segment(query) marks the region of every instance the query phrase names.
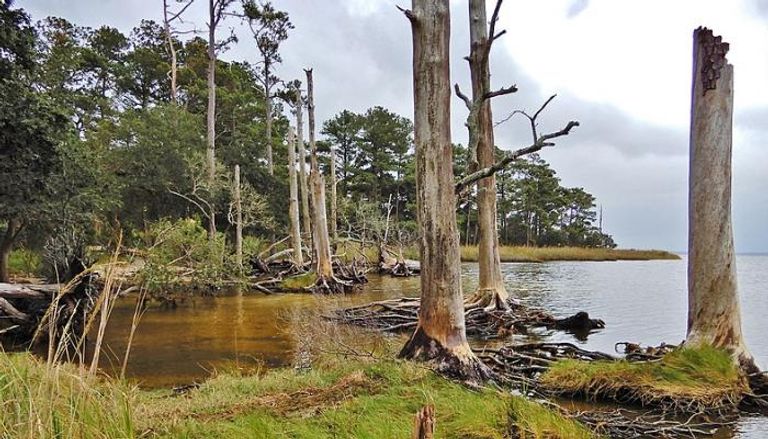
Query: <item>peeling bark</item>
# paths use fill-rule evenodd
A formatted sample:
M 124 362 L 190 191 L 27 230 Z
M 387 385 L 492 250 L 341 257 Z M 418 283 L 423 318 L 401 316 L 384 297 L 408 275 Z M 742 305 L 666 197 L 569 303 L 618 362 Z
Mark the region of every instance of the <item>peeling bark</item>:
M 746 347 L 742 332 L 740 308 L 738 295 L 731 215 L 731 183 L 733 92 L 733 66 L 724 58 L 729 46 L 718 37 L 714 37 L 709 29 L 699 28 L 694 32 L 692 101 L 690 143 L 688 298 L 688 325 L 686 345 L 707 344 L 730 351 L 741 366 L 750 371 L 757 370 L 754 360 Z
M 491 103 L 486 97 L 490 90 L 490 78 L 489 55 L 492 42 L 489 38 L 485 0 L 469 0 L 470 31 L 470 51 L 469 62 L 471 74 L 474 112 L 472 110 L 467 122 L 470 135 L 475 144 L 471 149 L 476 152 L 476 163 L 482 168 L 493 166 L 495 161 L 495 149 Z M 495 173 L 477 182 L 478 190 L 477 196 L 479 241 L 478 246 L 479 280 L 477 291 L 468 300 L 468 306 L 477 306 L 505 310 L 510 308 L 507 303 L 509 296 L 505 288 L 501 268 L 497 227 L 496 188 Z
M 412 24 L 413 45 L 414 110 L 417 214 L 420 229 L 421 277 L 421 297 L 417 328 L 400 353 L 399 357 L 430 362 L 441 372 L 460 379 L 475 382 L 487 379 L 492 374 L 475 356 L 467 343 L 461 282 L 459 245 L 455 211 L 456 199 L 453 182 L 450 105 L 451 95 L 449 61 L 450 23 L 449 0 L 412 0 L 413 10 L 404 12 Z
M 289 215 L 291 235 L 291 240 L 293 251 L 293 260 L 296 265 L 300 267 L 304 265 L 303 258 L 301 236 L 301 231 L 299 221 L 299 212 L 298 189 L 296 162 L 296 139 L 293 127 L 289 127 L 288 138 L 288 162 L 289 184 Z
M 311 215 L 309 203 L 309 189 L 306 165 L 306 150 L 304 145 L 303 130 L 303 120 L 304 102 L 301 93 L 300 88 L 296 88 L 296 115 L 297 137 L 297 145 L 299 164 L 299 179 L 301 202 L 301 208 L 303 228 L 308 235 L 311 243 Z

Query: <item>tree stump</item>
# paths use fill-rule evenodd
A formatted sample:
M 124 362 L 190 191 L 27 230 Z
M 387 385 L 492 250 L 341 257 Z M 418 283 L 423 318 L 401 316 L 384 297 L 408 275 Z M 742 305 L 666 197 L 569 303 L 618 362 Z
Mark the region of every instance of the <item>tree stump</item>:
M 434 415 L 434 406 L 430 405 L 427 405 L 420 410 L 415 416 L 414 421 L 414 429 L 412 437 L 414 439 L 433 439 L 434 437 L 435 422 Z

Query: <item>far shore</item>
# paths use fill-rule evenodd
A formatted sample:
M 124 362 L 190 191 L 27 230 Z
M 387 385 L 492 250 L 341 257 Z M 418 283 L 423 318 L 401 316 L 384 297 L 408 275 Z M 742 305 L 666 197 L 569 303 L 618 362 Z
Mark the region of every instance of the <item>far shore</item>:
M 633 261 L 656 260 L 680 260 L 680 256 L 674 253 L 662 250 L 614 249 L 574 247 L 536 247 L 514 246 L 501 246 L 500 251 L 501 262 L 538 262 L 561 261 Z M 478 250 L 476 246 L 461 246 L 461 261 L 466 262 L 478 262 Z

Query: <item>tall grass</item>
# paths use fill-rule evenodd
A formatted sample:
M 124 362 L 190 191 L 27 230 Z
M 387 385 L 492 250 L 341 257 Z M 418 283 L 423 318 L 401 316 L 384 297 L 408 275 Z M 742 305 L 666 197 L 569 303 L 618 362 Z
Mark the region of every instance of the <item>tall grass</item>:
M 92 438 L 96 439 L 135 438 L 133 409 L 136 390 L 113 380 L 98 380 L 91 377 L 83 370 L 72 365 L 62 364 L 48 364 L 27 354 L 7 354 L 0 352 L 0 436 L 7 438 L 47 439 L 52 438 Z

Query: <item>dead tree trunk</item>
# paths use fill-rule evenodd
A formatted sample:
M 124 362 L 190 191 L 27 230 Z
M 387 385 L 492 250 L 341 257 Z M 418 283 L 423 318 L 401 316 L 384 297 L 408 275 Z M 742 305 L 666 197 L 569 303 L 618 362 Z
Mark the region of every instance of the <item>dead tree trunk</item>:
M 272 85 L 270 79 L 270 61 L 268 56 L 265 56 L 264 63 L 264 74 L 266 118 L 265 116 L 266 126 L 266 135 L 267 157 L 269 175 L 274 175 L 273 149 L 272 144 L 272 127 L 273 123 L 272 116 L 272 100 L 271 91 Z
M 472 85 L 473 103 L 467 123 L 470 134 L 470 142 L 475 143 L 468 149 L 476 152 L 476 158 L 469 161 L 476 162 L 481 167 L 493 166 L 495 161 L 495 149 L 492 114 L 490 100 L 485 97 L 490 90 L 490 79 L 489 56 L 492 42 L 489 38 L 485 0 L 469 0 L 470 35 L 470 50 L 469 61 Z M 505 288 L 501 268 L 497 224 L 496 178 L 494 174 L 486 178 L 479 180 L 477 193 L 479 242 L 478 246 L 479 280 L 477 291 L 469 298 L 467 305 L 471 307 L 488 307 L 494 309 L 508 309 L 507 301 L 509 296 Z
M 334 145 L 331 142 L 330 147 L 330 169 L 329 167 L 330 179 L 331 198 L 330 207 L 330 233 L 332 240 L 332 245 L 334 249 L 338 241 L 337 220 L 337 187 L 336 164 L 336 154 Z
M 171 18 L 169 14 L 168 0 L 163 0 L 163 7 L 164 31 L 171 59 L 170 71 L 169 74 L 171 83 L 170 90 L 170 96 L 171 100 L 174 104 L 178 103 L 177 98 L 177 53 L 173 41 L 173 37 L 170 24 L 171 22 Z
M 9 264 L 10 254 L 17 239 L 23 227 L 22 223 L 15 219 L 10 219 L 7 224 L 7 228 L 0 242 L 0 283 L 6 283 L 10 281 Z
M 315 140 L 315 126 L 312 69 L 306 69 L 308 97 L 308 115 L 311 171 L 310 177 L 312 188 L 312 231 L 315 254 L 316 272 L 319 284 L 325 284 L 333 281 L 333 276 L 329 236 L 325 202 L 325 194 L 324 179 L 320 172 L 317 156 L 317 150 Z
M 303 131 L 303 121 L 304 101 L 299 87 L 296 88 L 296 114 L 297 136 L 297 145 L 299 164 L 299 180 L 301 200 L 301 207 L 303 228 L 308 235 L 311 245 L 311 216 L 309 202 L 310 197 L 306 165 L 306 152 L 304 144 Z
M 293 259 L 295 264 L 300 267 L 304 264 L 303 260 L 299 211 L 297 172 L 296 165 L 296 138 L 293 127 L 289 127 L 288 138 L 288 162 L 289 184 L 289 215 L 291 234 L 291 240 L 293 251 Z
M 242 273 L 243 265 L 243 219 L 242 210 L 241 189 L 240 166 L 235 164 L 234 179 L 234 199 L 236 219 L 236 263 L 238 268 Z
M 450 19 L 449 0 L 412 0 L 412 10 L 404 12 L 412 24 L 413 43 L 414 113 L 416 164 L 416 195 L 418 219 L 420 228 L 421 278 L 421 298 L 417 328 L 400 353 L 400 357 L 432 362 L 440 372 L 468 381 L 480 381 L 490 376 L 490 372 L 472 352 L 467 342 L 460 271 L 460 255 L 455 211 L 456 199 L 453 180 L 450 105 L 451 95 L 449 61 Z
M 215 127 L 216 95 L 215 72 L 217 59 L 216 54 L 216 38 L 215 36 L 218 20 L 215 0 L 209 0 L 208 48 L 207 87 L 208 94 L 207 111 L 207 143 L 206 164 L 208 180 L 208 190 L 212 192 L 215 182 L 215 142 L 216 132 Z M 215 211 L 212 202 L 209 214 L 209 226 L 208 231 L 209 239 L 212 243 L 216 234 Z
M 435 421 L 434 410 L 434 406 L 429 405 L 422 408 L 416 415 L 414 419 L 414 430 L 412 436 L 413 439 L 434 439 Z
M 751 371 L 756 370 L 755 362 L 746 347 L 742 332 L 731 218 L 731 182 L 733 91 L 733 66 L 727 63 L 726 54 L 730 46 L 706 28 L 699 28 L 694 32 L 692 101 L 690 144 L 688 297 L 688 325 L 686 345 L 707 344 L 730 351 L 741 366 Z

